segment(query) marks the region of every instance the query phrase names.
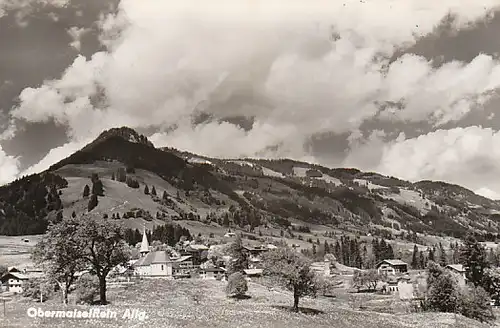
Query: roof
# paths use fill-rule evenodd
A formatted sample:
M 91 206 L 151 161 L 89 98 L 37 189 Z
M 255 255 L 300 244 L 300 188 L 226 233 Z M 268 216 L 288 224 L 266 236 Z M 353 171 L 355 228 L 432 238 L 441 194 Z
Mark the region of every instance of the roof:
M 461 264 L 450 264 L 445 267 L 450 268 L 456 271 L 460 272 L 464 272 L 466 271 L 463 265 Z
M 9 277 L 13 277 L 19 280 L 28 280 L 28 277 L 25 275 L 20 273 L 14 272 L 8 272 L 1 277 L 1 281 L 5 281 L 9 279 Z
M 377 266 L 377 267 L 383 263 L 386 263 L 392 266 L 403 265 L 407 266 L 408 264 L 398 259 L 392 259 L 388 260 L 384 260 L 378 263 Z
M 148 266 L 152 264 L 156 264 L 163 263 L 171 262 L 171 260 L 167 252 L 165 251 L 154 251 L 156 252 L 151 252 L 149 253 L 145 256 L 141 258 L 136 262 L 135 262 L 133 266 L 135 267 L 140 266 Z
M 201 269 L 201 271 L 210 272 L 222 272 L 226 271 L 222 268 L 218 267 L 211 267 L 209 268 Z
M 192 244 L 187 247 L 190 248 L 194 250 L 206 250 L 210 249 L 206 246 L 201 244 Z
M 246 275 L 259 275 L 263 273 L 263 269 L 245 269 L 243 270 Z
M 20 272 L 20 270 L 13 266 L 9 267 L 8 266 L 7 272 Z
M 193 257 L 190 255 L 186 255 L 188 256 L 182 256 L 178 258 L 174 259 L 172 259 L 173 261 L 178 262 L 182 262 L 190 259 Z

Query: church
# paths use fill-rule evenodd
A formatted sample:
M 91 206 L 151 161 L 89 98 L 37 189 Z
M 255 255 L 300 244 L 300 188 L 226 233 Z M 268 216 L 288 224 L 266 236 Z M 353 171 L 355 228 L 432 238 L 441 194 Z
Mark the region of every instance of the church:
M 149 251 L 149 244 L 146 233 L 146 230 L 144 229 L 140 250 L 141 257 L 133 265 L 134 271 L 134 275 L 152 277 L 166 277 L 168 278 L 189 276 L 190 273 L 194 268 L 192 261 L 192 256 L 184 256 L 172 258 L 167 251 Z

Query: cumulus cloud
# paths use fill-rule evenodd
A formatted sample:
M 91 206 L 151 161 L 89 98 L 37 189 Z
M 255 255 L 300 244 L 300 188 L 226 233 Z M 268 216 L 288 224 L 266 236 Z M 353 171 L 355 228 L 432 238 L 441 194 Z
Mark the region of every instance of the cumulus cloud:
M 0 17 L 4 16 L 7 13 L 12 10 L 21 10 L 21 16 L 17 17 L 21 22 L 24 15 L 28 14 L 36 5 L 41 6 L 51 6 L 60 8 L 68 5 L 71 0 L 0 0 Z
M 442 21 L 452 15 L 454 28 L 468 28 L 478 20 L 487 19 L 499 4 L 498 0 L 456 2 L 452 0 L 306 1 L 302 0 L 232 1 L 186 1 L 122 0 L 117 14 L 102 17 L 98 24 L 102 30 L 101 41 L 108 49 L 87 59 L 80 55 L 58 80 L 47 81 L 38 88 L 26 88 L 20 95 L 20 104 L 12 113 L 13 119 L 31 122 L 45 122 L 52 119 L 67 128 L 70 141 L 78 144 L 106 128 L 122 125 L 137 127 L 158 126 L 163 132 L 152 137 L 156 145 L 176 147 L 209 155 L 229 157 L 246 156 L 289 157 L 314 160 L 303 146 L 314 135 L 331 132 L 356 134 L 363 122 L 374 118 L 404 122 L 430 121 L 436 127 L 461 118 L 488 102 L 500 85 L 500 63 L 490 56 L 480 55 L 470 63 L 452 62 L 435 69 L 424 57 L 406 55 L 391 63 L 389 59 L 396 50 L 412 44 L 420 37 L 433 33 Z M 400 139 L 387 145 L 383 131 L 375 131 L 363 143 L 353 137 L 352 150 L 345 163 L 371 163 L 388 172 L 399 172 L 409 167 L 388 164 L 388 160 L 405 151 L 410 141 Z M 248 131 L 222 120 L 239 115 L 253 118 L 254 125 Z M 213 120 L 197 125 L 192 125 L 192 117 L 201 111 L 210 114 Z M 415 164 L 411 168 L 423 174 L 431 174 Z M 49 160 L 55 160 L 59 152 L 53 152 Z M 418 174 L 407 174 L 412 179 Z
M 372 163 L 371 169 L 387 174 L 397 176 L 414 181 L 424 178 L 462 184 L 472 190 L 477 190 L 483 194 L 486 194 L 487 189 L 498 193 L 500 189 L 500 184 L 497 180 L 492 178 L 500 175 L 500 151 L 497 146 L 500 141 L 500 132 L 489 128 L 484 128 L 477 126 L 472 126 L 465 128 L 455 128 L 447 130 L 438 130 L 415 138 L 407 139 L 403 136 L 394 141 L 379 146 L 381 156 L 380 160 Z
M 71 37 L 72 39 L 72 43 L 71 41 L 70 46 L 74 48 L 79 52 L 81 49 L 81 39 L 84 34 L 90 31 L 90 29 L 88 28 L 70 27 L 72 28 L 68 29 L 68 33 Z
M 4 184 L 10 182 L 16 178 L 19 172 L 18 168 L 20 164 L 18 158 L 10 156 L 5 153 L 1 147 L 0 148 L 0 184 Z

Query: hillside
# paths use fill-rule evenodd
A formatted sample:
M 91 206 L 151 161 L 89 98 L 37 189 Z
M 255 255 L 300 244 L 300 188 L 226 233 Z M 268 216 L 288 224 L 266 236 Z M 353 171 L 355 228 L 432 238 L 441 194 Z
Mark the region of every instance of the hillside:
M 88 210 L 89 197 L 83 197 L 84 185 L 93 186 L 92 180 L 98 178 L 103 188 L 103 194 L 97 197 L 98 205 L 90 211 L 99 215 L 119 215 L 128 226 L 135 229 L 175 219 L 200 231 L 223 231 L 228 227 L 237 227 L 251 231 L 265 230 L 271 234 L 278 234 L 292 224 L 325 231 L 332 230 L 386 236 L 398 234 L 404 239 L 415 242 L 416 233 L 424 233 L 460 237 L 470 230 L 474 230 L 487 240 L 494 240 L 500 227 L 500 203 L 475 194 L 466 188 L 441 182 L 425 181 L 413 183 L 375 173 L 346 168 L 329 168 L 291 160 L 237 159 L 214 159 L 169 148 L 157 149 L 143 136 L 128 128 L 106 130 L 94 141 L 79 151 L 49 168 L 46 172 L 23 178 L 0 188 L 0 234 L 16 235 L 42 233 L 50 220 L 55 220 L 64 215 L 80 215 Z M 154 186 L 156 195 L 151 193 Z

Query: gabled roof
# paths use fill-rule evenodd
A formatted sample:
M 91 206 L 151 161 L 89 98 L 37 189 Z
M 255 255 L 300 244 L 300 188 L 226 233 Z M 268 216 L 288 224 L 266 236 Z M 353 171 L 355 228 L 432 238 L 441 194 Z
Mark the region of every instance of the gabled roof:
M 263 273 L 263 269 L 245 269 L 243 270 L 246 275 L 261 275 Z
M 392 266 L 401 265 L 408 265 L 408 264 L 398 259 L 391 259 L 387 260 L 383 260 L 377 264 L 377 267 L 381 265 L 382 263 L 386 263 Z
M 464 272 L 466 271 L 463 265 L 461 264 L 450 264 L 446 266 L 446 268 L 450 268 L 458 272 Z
M 16 272 L 8 272 L 2 276 L 1 279 L 2 282 L 7 281 L 10 277 L 20 280 L 28 280 L 28 278 L 26 275 Z
M 152 264 L 160 264 L 165 263 L 172 262 L 167 252 L 165 251 L 156 251 L 154 252 L 148 253 L 147 255 L 141 258 L 136 262 L 132 265 L 135 267 L 140 266 L 148 266 Z
M 178 258 L 172 259 L 174 262 L 182 262 L 190 259 L 193 257 L 190 255 L 187 256 L 182 256 Z
M 206 250 L 210 249 L 206 246 L 201 244 L 192 244 L 188 246 L 188 250 L 190 247 L 190 249 L 195 250 Z
M 13 266 L 9 267 L 8 266 L 7 272 L 20 272 L 20 270 Z

